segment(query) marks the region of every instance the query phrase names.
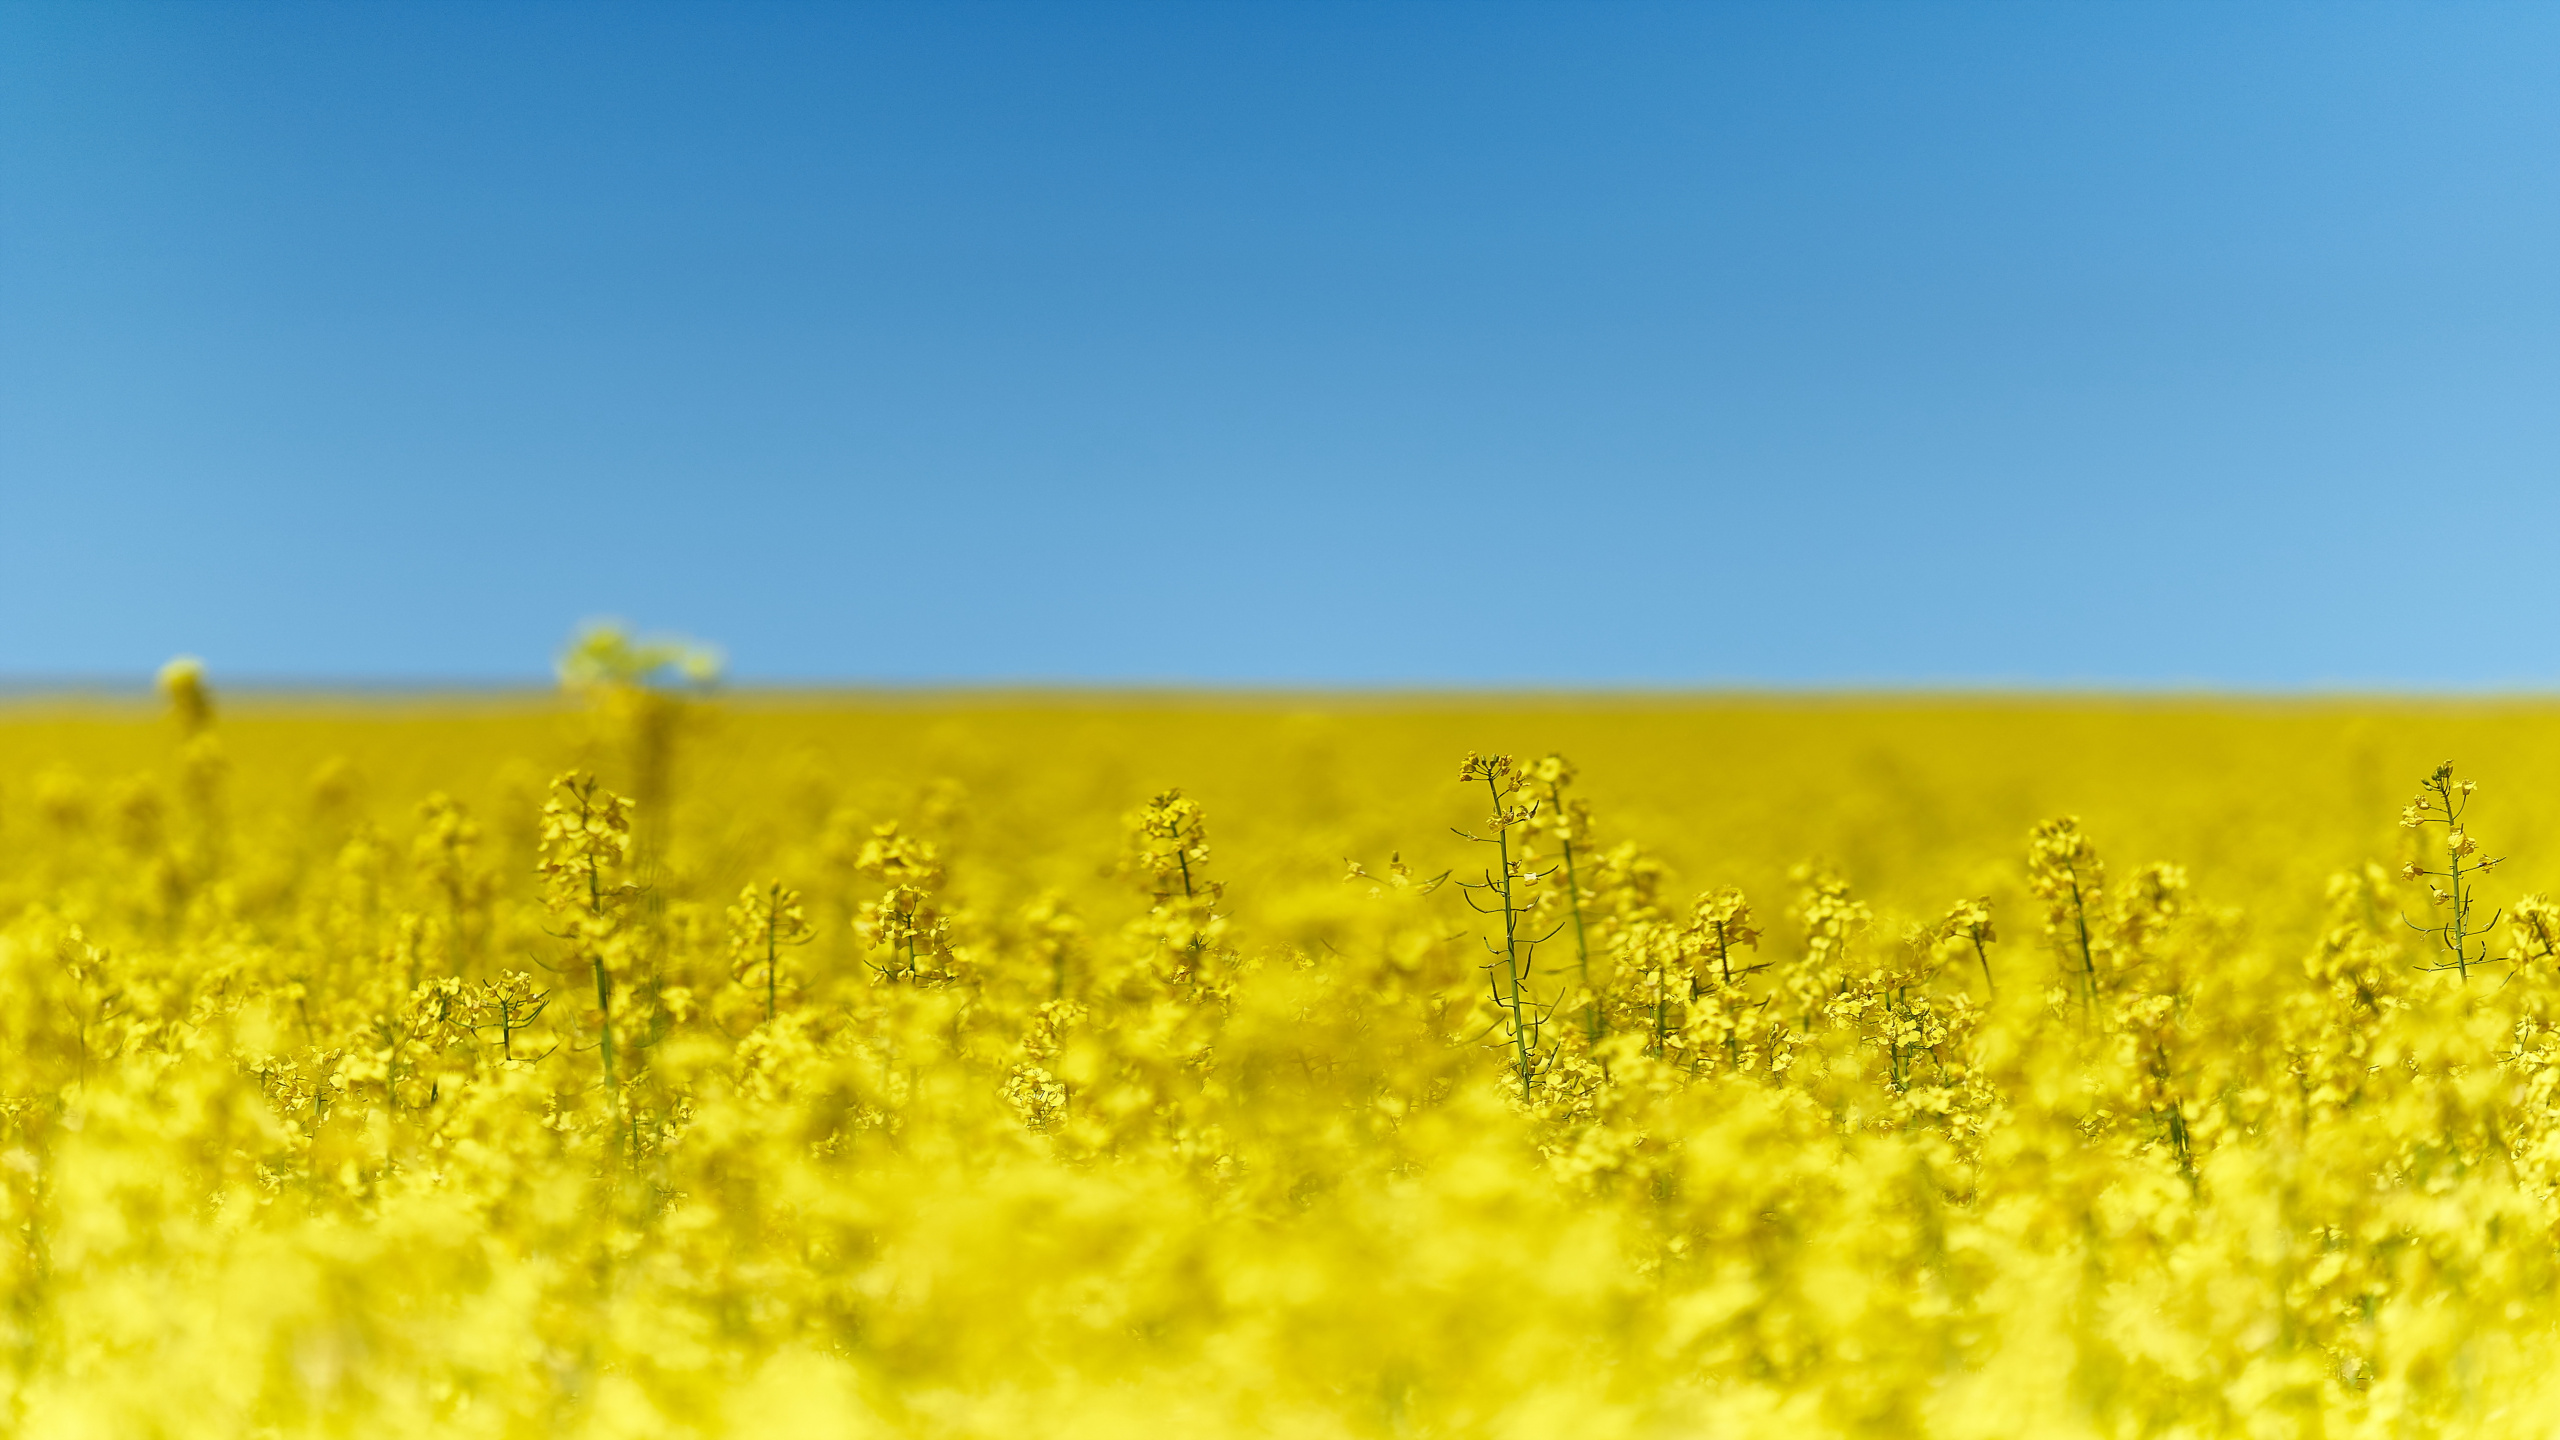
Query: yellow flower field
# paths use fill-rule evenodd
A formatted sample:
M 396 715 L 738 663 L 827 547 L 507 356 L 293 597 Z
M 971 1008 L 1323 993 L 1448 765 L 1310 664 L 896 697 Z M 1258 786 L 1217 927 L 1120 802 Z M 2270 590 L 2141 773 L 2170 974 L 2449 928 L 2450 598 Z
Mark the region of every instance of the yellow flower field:
M 2525 703 L 1040 696 L 682 698 L 603 676 L 569 699 L 233 700 L 178 669 L 165 706 L 20 702 L 0 713 L 0 1386 L 11 1436 L 263 1436 L 2504 1436 L 2560 1431 L 2560 911 L 2532 897 L 2560 885 L 2560 708 Z

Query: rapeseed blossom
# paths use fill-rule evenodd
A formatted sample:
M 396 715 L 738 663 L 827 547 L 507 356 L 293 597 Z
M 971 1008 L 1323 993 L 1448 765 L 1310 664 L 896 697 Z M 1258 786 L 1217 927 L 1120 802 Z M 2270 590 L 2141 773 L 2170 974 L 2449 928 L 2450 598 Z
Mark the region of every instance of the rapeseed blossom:
M 2560 907 L 2506 881 L 2560 877 L 2559 734 L 2539 715 L 2459 717 L 1846 709 L 1406 710 L 1324 719 L 1215 710 L 755 704 L 667 686 L 683 655 L 591 635 L 570 675 L 577 707 L 313 713 L 216 698 L 201 667 L 172 667 L 165 719 L 22 709 L 0 724 L 0 1409 L 13 1436 L 428 1436 L 2470 1436 L 2549 1433 L 2560 1406 Z M 2204 736 L 2260 759 L 2235 783 L 2157 736 Z M 1485 732 L 1541 742 L 1567 730 L 1576 761 L 1465 752 Z M 2382 784 L 2416 775 L 2422 794 L 2396 832 Z M 2494 759 L 2426 770 L 2446 734 Z

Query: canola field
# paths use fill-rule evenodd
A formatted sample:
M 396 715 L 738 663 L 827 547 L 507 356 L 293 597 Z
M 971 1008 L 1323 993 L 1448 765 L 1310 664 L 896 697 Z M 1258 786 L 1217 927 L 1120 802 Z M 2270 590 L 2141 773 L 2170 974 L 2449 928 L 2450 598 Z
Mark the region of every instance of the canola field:
M 2527 703 L 683 695 L 603 674 L 570 696 L 357 702 L 227 698 L 181 667 L 162 706 L 20 702 L 0 712 L 0 1430 L 14 1436 L 1446 1436 L 2547 1436 L 2560 1428 L 2560 910 L 2560 708 Z

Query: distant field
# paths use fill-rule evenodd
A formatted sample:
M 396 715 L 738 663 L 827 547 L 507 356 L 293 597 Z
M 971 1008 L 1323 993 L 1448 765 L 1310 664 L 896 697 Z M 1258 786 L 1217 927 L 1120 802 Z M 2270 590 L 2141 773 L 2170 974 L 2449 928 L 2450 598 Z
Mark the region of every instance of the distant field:
M 2560 702 L 2105 699 L 677 695 L 603 684 L 579 698 L 214 698 L 211 711 L 27 700 L 0 707 L 0 1373 L 13 1434 L 722 1435 L 2543 1434 L 2559 1400 L 2560 913 L 2526 897 L 2560 887 Z M 2448 757 L 2462 831 L 2401 808 Z M 2476 887 L 2432 903 L 2410 860 Z M 2401 917 L 2471 935 L 2458 957 Z
M 977 808 L 1047 850 L 1083 831 L 1088 849 L 1111 852 L 1120 814 L 1153 789 L 1179 783 L 1217 814 L 1226 866 L 1319 865 L 1383 846 L 1455 855 L 1446 826 L 1471 812 L 1447 773 L 1467 748 L 1571 755 L 1613 838 L 1637 838 L 1689 883 L 1769 888 L 1800 860 L 1830 857 L 1878 898 L 1928 909 L 1955 892 L 2015 883 L 2025 828 L 2050 814 L 2080 813 L 2116 854 L 2187 862 L 2201 886 L 2263 903 L 2291 876 L 2311 906 L 2329 869 L 2391 854 L 2403 792 L 2437 760 L 2460 756 L 2467 773 L 2490 778 L 2520 885 L 2560 889 L 2560 701 L 2239 701 L 2043 699 L 1427 700 L 1322 697 L 915 696 L 880 699 L 818 695 L 738 697 L 689 721 L 676 762 L 679 836 L 792 843 L 840 804 L 888 817 L 929 779 L 959 780 Z M 399 832 L 428 791 L 449 791 L 489 819 L 538 796 L 556 768 L 598 760 L 584 711 L 534 696 L 444 702 L 249 698 L 226 708 L 220 726 L 238 790 L 274 825 L 300 825 L 324 770 L 348 781 L 331 804 Z M 53 768 L 100 783 L 168 767 L 176 737 L 153 706 L 65 708 L 32 702 L 0 707 L 0 792 L 20 811 L 34 777 Z

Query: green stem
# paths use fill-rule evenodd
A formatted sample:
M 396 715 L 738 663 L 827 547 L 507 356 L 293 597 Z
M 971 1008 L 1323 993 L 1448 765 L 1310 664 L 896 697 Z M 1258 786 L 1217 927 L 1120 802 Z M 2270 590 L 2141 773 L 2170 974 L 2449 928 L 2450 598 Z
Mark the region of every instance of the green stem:
M 608 1102 L 618 1104 L 618 1082 L 610 1011 L 611 983 L 602 951 L 598 949 L 591 956 L 599 1012 L 600 1052 L 607 1086 Z M 596 857 L 587 857 L 586 876 L 590 891 L 591 916 L 601 923 L 604 914 L 599 867 Z
M 1890 1064 L 1894 1086 L 1898 1090 L 1906 1088 L 1903 1070 L 1903 1058 L 1899 1043 L 1899 1022 L 1903 1008 L 1903 989 L 1897 988 L 1888 999 L 1888 1037 Z
M 1579 901 L 1578 877 L 1570 835 L 1561 841 L 1563 858 L 1568 879 L 1568 897 L 1576 944 L 1578 976 L 1587 998 L 1586 1027 L 1588 1039 L 1596 1043 L 1605 1029 L 1605 1020 L 1597 993 L 1592 987 L 1589 976 L 1587 938 L 1584 918 Z M 1561 807 L 1561 794 L 1554 798 Z
M 1529 1098 L 1534 1067 L 1523 1009 L 1517 950 L 1517 910 L 1508 855 L 1508 828 L 1504 821 L 1503 794 L 1490 773 L 1485 778 L 1494 806 L 1497 842 L 1501 863 L 1501 894 L 1505 933 L 1503 955 L 1502 993 L 1497 1000 L 1508 1010 L 1515 1051 L 1515 1067 L 1522 1086 L 1524 1099 Z
M 2449 844 L 2449 878 L 2453 921 L 2449 937 L 2457 962 L 2458 975 L 2467 984 L 2469 959 L 2467 952 L 2467 908 L 2462 883 L 2462 860 L 2459 851 Z M 2460 833 L 2460 824 L 2450 782 L 2441 781 L 2437 784 L 2450 835 Z
M 2069 876 L 2074 909 L 2074 918 L 2079 952 L 2083 962 L 2081 977 L 2083 981 L 2084 1003 L 2089 1014 L 2094 1016 L 2097 996 L 2092 948 L 2085 907 L 2075 861 L 2065 868 Z

